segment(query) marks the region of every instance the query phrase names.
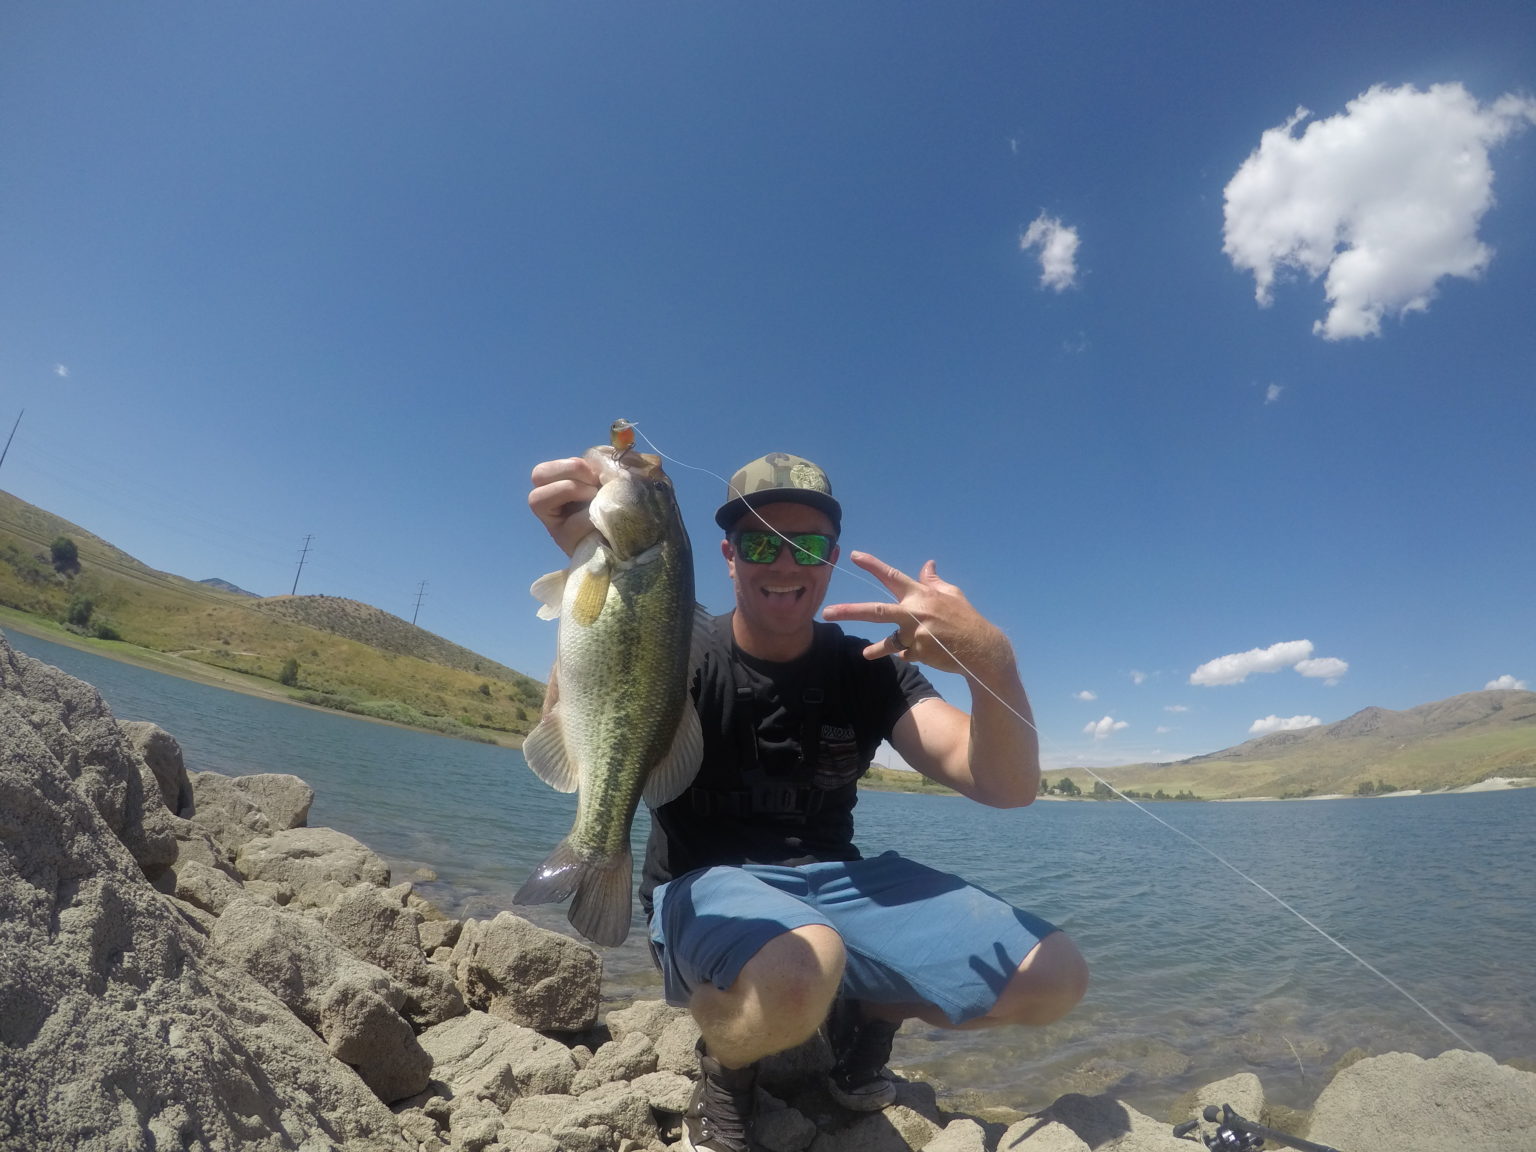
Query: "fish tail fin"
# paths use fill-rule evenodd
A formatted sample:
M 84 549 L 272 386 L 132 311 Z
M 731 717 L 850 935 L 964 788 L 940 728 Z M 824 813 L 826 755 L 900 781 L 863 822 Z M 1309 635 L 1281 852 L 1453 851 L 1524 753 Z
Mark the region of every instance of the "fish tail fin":
M 588 939 L 603 946 L 618 946 L 629 934 L 632 916 L 632 854 L 626 850 L 605 861 L 588 863 L 581 876 L 568 915 L 569 922 Z
M 587 939 L 604 946 L 618 946 L 628 937 L 632 916 L 631 888 L 633 864 L 632 855 L 627 849 L 609 858 L 595 860 L 582 858 L 567 839 L 562 841 L 515 893 L 513 903 L 521 905 L 555 903 L 574 896 L 568 915 L 569 922 Z
M 575 850 L 567 839 L 562 839 L 558 846 L 535 870 L 514 895 L 513 904 L 528 905 L 551 903 L 565 900 L 576 891 L 588 864 Z

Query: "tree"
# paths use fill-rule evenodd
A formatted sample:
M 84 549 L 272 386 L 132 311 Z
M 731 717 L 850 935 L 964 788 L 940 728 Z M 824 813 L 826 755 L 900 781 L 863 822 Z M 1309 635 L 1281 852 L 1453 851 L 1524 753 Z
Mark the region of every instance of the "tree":
M 279 674 L 278 680 L 281 685 L 293 687 L 297 685 L 299 664 L 295 658 L 290 657 L 283 664 Z
M 1094 798 L 1107 799 L 1113 795 L 1111 787 L 1105 782 L 1101 780 L 1095 782 L 1093 789 Z
M 68 606 L 66 619 L 69 624 L 79 628 L 84 628 L 89 624 L 94 610 L 94 602 L 89 598 L 77 595 Z
M 79 572 L 80 568 L 77 545 L 71 538 L 61 535 L 54 539 L 50 547 L 52 564 L 57 572 L 64 575 L 72 575 Z
M 1081 794 L 1081 789 L 1072 781 L 1070 777 L 1064 776 L 1056 784 L 1056 789 L 1060 794 L 1074 796 Z

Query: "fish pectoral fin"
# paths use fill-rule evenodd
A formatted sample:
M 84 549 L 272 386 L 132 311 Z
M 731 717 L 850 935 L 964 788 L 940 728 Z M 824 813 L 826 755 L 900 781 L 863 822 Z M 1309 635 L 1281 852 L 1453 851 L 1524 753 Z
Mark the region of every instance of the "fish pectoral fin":
M 559 792 L 568 793 L 576 791 L 579 784 L 579 767 L 568 757 L 558 705 L 548 709 L 541 720 L 525 739 L 522 751 L 529 766 L 545 783 Z
M 669 752 L 648 777 L 643 797 L 650 806 L 657 807 L 674 799 L 685 791 L 697 774 L 703 756 L 703 738 L 701 722 L 692 698 L 685 700 L 681 718 Z
M 556 619 L 559 615 L 567 577 L 567 570 L 563 569 L 545 574 L 536 580 L 530 587 L 531 594 L 542 603 L 536 615 L 542 619 Z
M 571 618 L 574 622 L 583 626 L 590 626 L 598 620 L 605 605 L 610 584 L 610 571 L 608 565 L 588 565 L 578 575 L 580 582 L 572 603 Z

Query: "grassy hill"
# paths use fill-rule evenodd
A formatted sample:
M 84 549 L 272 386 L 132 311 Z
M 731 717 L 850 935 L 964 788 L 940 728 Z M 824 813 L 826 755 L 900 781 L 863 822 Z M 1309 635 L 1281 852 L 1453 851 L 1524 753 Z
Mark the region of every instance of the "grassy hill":
M 1330 725 L 1264 736 L 1226 750 L 1167 764 L 1139 764 L 1098 771 L 1118 789 L 1150 793 L 1160 790 L 1170 796 L 1186 790 L 1206 799 L 1264 796 L 1282 798 L 1330 794 L 1371 794 L 1384 791 L 1414 789 L 1426 791 L 1465 786 L 1494 776 L 1536 777 L 1536 691 L 1490 690 L 1470 693 L 1400 711 L 1371 707 Z M 1067 775 L 1088 792 L 1093 779 L 1070 769 L 1046 773 L 1052 784 Z
M 0 491 L 0 603 L 39 619 L 60 623 L 81 638 L 107 645 L 120 643 L 260 679 L 273 691 L 297 700 L 454 734 L 512 741 L 536 723 L 544 687 L 537 681 L 365 604 L 331 597 L 276 597 L 263 600 L 152 569 L 88 531 Z M 51 546 L 61 536 L 74 542 L 77 564 L 58 565 Z

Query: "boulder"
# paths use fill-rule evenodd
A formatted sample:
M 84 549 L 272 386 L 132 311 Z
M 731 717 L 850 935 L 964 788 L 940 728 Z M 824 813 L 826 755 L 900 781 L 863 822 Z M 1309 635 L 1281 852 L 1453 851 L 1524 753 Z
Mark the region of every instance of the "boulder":
M 146 811 L 172 821 L 156 786 L 146 799 L 139 762 L 121 728 L 89 686 L 13 650 L 0 635 L 0 939 L 0 1146 L 40 1152 L 166 1147 L 239 1148 L 253 1152 L 336 1147 L 363 1152 L 407 1151 L 395 1120 L 352 1071 L 333 1059 L 319 1040 L 263 988 L 213 955 L 181 904 L 153 890 L 143 864 L 175 843 L 167 833 L 159 850 Z
M 1450 1148 L 1462 1152 L 1508 1152 L 1512 1149 L 1536 1147 L 1536 1074 L 1496 1063 L 1486 1055 L 1453 1049 L 1429 1060 L 1409 1053 L 1392 1053 L 1363 1060 L 1341 1071 L 1323 1091 L 1314 1108 L 1306 1139 L 1346 1149 L 1392 1148 L 1392 1152 L 1437 1152 Z
M 1088 1096 L 1074 1093 L 1063 1096 L 1041 1112 L 1009 1127 L 998 1144 L 998 1152 L 1081 1152 L 1087 1148 L 1097 1152 L 1188 1152 L 1198 1145 L 1173 1137 L 1171 1124 L 1147 1116 L 1109 1095 Z
M 655 1047 L 650 1038 L 641 1033 L 631 1032 L 622 1040 L 615 1040 L 601 1046 L 591 1059 L 576 1075 L 571 1090 L 573 1094 L 578 1094 L 614 1081 L 629 1081 L 657 1070 Z
M 264 773 L 233 777 L 213 772 L 192 772 L 188 777 L 193 795 L 191 819 L 209 832 L 227 852 L 234 856 L 248 840 L 304 826 L 315 793 L 304 781 L 293 775 Z
M 981 1124 L 971 1118 L 955 1119 L 947 1124 L 939 1134 L 922 1147 L 922 1152 L 986 1152 L 986 1134 Z
M 382 888 L 389 887 L 390 871 L 382 859 L 354 838 L 336 830 L 324 828 L 295 828 L 244 842 L 235 859 L 236 868 L 244 878 L 288 885 L 294 890 L 296 902 L 305 907 L 325 907 L 333 903 L 348 889 L 364 883 Z
M 353 1068 L 386 1104 L 425 1090 L 433 1063 L 398 1010 L 405 1000 L 405 992 L 381 969 L 351 955 L 327 935 L 322 927 L 300 912 L 243 899 L 226 907 L 214 927 L 210 942 L 222 957 L 241 968 L 275 995 L 323 1039 L 332 1053 Z
M 121 721 L 120 726 L 135 753 L 154 778 L 161 797 L 168 811 L 177 816 L 186 816 L 192 807 L 193 796 L 180 745 L 172 735 L 153 723 L 146 721 Z
M 466 920 L 450 960 L 450 968 L 469 1006 L 539 1031 L 578 1032 L 592 1027 L 597 1021 L 601 990 L 602 961 L 592 948 L 504 911 L 489 922 Z
M 576 1072 L 575 1063 L 565 1046 L 534 1031 L 476 1010 L 424 1030 L 418 1040 L 432 1058 L 434 1079 L 450 1087 L 455 1097 L 472 1096 L 492 1100 L 502 1108 L 522 1096 L 567 1093 Z
M 385 890 L 363 885 L 347 892 L 330 910 L 325 923 L 326 931 L 353 955 L 378 966 L 394 977 L 407 994 L 401 1013 L 417 1027 L 428 1027 L 467 1011 L 462 994 L 447 971 L 426 961 L 418 933 L 420 915 L 405 904 L 409 884 Z

